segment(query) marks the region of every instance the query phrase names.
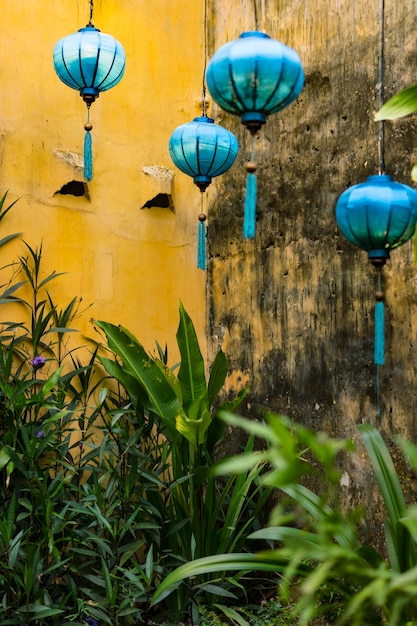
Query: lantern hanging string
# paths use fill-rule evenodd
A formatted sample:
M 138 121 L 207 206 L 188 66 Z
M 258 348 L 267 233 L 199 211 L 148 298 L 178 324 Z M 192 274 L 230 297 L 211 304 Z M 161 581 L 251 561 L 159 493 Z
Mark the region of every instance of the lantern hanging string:
M 262 33 L 265 26 L 265 0 L 260 0 L 261 4 L 261 25 L 260 27 L 259 20 L 259 15 L 257 3 L 257 0 L 253 0 L 254 14 L 255 30 L 258 31 L 262 28 Z
M 257 5 L 257 1 L 255 0 L 253 0 L 254 9 L 254 13 L 255 29 L 257 32 L 259 29 L 258 16 Z
M 205 209 L 204 190 L 200 190 L 201 202 L 198 227 L 197 256 L 197 268 L 199 269 L 206 270 L 207 265 L 206 264 L 207 252 L 206 248 L 207 244 L 206 216 Z M 202 111 L 204 118 L 207 113 L 207 105 L 205 77 L 207 62 L 207 0 L 203 0 L 203 58 L 202 89 Z
M 378 65 L 377 101 L 378 105 L 378 110 L 382 107 L 384 95 L 384 76 L 385 54 L 385 0 L 379 0 L 379 42 Z M 383 174 L 386 170 L 385 165 L 385 142 L 384 121 L 380 120 L 378 123 L 378 157 L 379 175 Z
M 93 26 L 93 21 L 94 4 L 94 0 L 90 0 L 88 1 L 89 7 L 89 20 L 87 26 Z
M 207 0 L 203 0 L 203 58 L 202 87 L 202 102 L 203 116 L 206 116 L 207 104 L 206 99 L 206 95 L 207 91 L 206 88 L 205 77 L 207 65 L 207 47 L 208 49 L 207 40 Z

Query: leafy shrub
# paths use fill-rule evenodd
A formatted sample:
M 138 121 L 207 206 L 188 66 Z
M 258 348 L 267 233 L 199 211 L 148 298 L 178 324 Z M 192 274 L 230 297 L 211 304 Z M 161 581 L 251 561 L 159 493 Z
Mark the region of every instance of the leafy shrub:
M 267 446 L 264 451 L 245 455 L 220 463 L 217 472 L 242 471 L 255 462 L 268 463 L 272 469 L 262 477 L 267 485 L 273 485 L 288 497 L 273 513 L 270 526 L 250 535 L 254 539 L 263 539 L 270 542 L 270 548 L 259 552 L 218 555 L 195 560 L 180 567 L 163 581 L 153 598 L 154 603 L 181 579 L 221 571 L 248 571 L 261 570 L 281 573 L 280 597 L 287 601 L 290 596 L 290 583 L 297 583 L 297 596 L 294 609 L 299 625 L 310 624 L 321 608 L 323 599 L 330 596 L 337 597 L 338 609 L 336 623 L 357 626 L 384 624 L 399 626 L 415 624 L 417 616 L 417 572 L 416 557 L 417 525 L 416 505 L 407 506 L 390 454 L 381 436 L 373 426 L 364 423 L 359 428 L 387 510 L 385 527 L 388 561 L 372 547 L 362 544 L 357 525 L 357 512 L 347 513 L 340 508 L 335 490 L 338 482 L 335 459 L 338 451 L 351 449 L 350 442 L 333 440 L 322 433 L 315 434 L 303 427 L 277 415 L 267 414 L 265 423 L 258 423 L 224 412 L 223 417 L 226 421 L 262 438 Z M 326 480 L 323 492 L 317 495 L 303 485 L 303 479 L 314 467 L 322 467 Z M 417 447 L 407 442 L 398 440 L 410 461 L 417 469 Z

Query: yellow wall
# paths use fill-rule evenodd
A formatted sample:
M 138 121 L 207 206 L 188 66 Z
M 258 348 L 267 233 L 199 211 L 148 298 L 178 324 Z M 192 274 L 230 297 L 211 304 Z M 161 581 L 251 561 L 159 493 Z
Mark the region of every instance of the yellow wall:
M 84 305 L 93 304 L 76 326 L 85 334 L 92 335 L 90 319 L 102 319 L 128 327 L 151 350 L 156 338 L 162 345 L 167 341 L 173 358 L 176 349 L 175 334 L 178 321 L 178 307 L 180 299 L 194 321 L 205 353 L 206 295 L 206 275 L 196 268 L 197 216 L 200 211 L 200 194 L 190 178 L 176 170 L 169 157 L 167 143 L 174 128 L 200 114 L 203 55 L 202 44 L 202 2 L 181 3 L 168 0 L 94 0 L 94 21 L 96 27 L 118 39 L 125 48 L 127 60 L 126 73 L 119 85 L 101 95 L 91 108 L 93 131 L 94 179 L 88 185 L 90 198 L 55 194 L 70 180 L 82 180 L 82 171 L 62 159 L 55 151 L 82 153 L 86 108 L 78 93 L 62 84 L 53 70 L 52 53 L 56 41 L 84 26 L 88 20 L 90 3 L 85 0 L 26 0 L 3 3 L 0 75 L 0 194 L 9 189 L 9 200 L 20 199 L 2 226 L 1 237 L 18 229 L 33 247 L 43 241 L 45 276 L 54 270 L 68 273 L 50 285 L 58 301 L 64 304 L 75 295 L 82 296 Z M 167 209 L 140 209 L 160 185 L 143 172 L 144 167 L 157 165 L 175 173 L 172 189 L 175 213 Z M 1 254 L 2 264 L 10 259 L 11 247 Z M 24 253 L 21 242 L 15 250 Z

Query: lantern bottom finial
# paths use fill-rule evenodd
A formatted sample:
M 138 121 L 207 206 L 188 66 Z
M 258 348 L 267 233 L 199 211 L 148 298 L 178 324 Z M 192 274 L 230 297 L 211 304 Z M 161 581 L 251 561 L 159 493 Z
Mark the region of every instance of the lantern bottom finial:
M 241 115 L 241 121 L 244 126 L 249 130 L 252 135 L 256 134 L 260 129 L 266 122 L 267 118 L 264 113 L 254 111 L 250 111 L 245 113 Z

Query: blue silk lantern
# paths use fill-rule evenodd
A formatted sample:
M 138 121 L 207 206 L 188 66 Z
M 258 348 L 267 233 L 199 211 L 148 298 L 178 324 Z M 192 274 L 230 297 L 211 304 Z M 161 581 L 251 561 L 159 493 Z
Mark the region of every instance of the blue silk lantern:
M 84 176 L 87 181 L 92 180 L 92 144 L 90 116 L 90 108 L 92 104 L 102 91 L 106 91 L 117 85 L 123 76 L 125 69 L 125 53 L 121 44 L 110 35 L 102 33 L 90 23 L 85 28 L 81 28 L 78 32 L 69 35 L 57 42 L 54 48 L 53 57 L 54 68 L 58 76 L 63 83 L 79 92 L 87 106 L 88 118 L 85 125 L 84 156 Z
M 198 217 L 199 221 L 198 234 L 198 251 L 197 266 L 201 269 L 206 269 L 206 216 L 203 210 L 203 193 L 210 184 L 213 178 L 226 172 L 233 164 L 236 158 L 238 150 L 238 143 L 236 138 L 232 133 L 221 126 L 214 123 L 213 119 L 204 115 L 196 118 L 191 122 L 183 124 L 176 128 L 170 138 L 168 147 L 171 158 L 176 166 L 184 173 L 192 177 L 195 184 L 200 190 L 201 194 L 202 209 Z
M 375 309 L 375 328 L 374 361 L 377 366 L 384 364 L 384 294 L 381 287 L 381 271 L 386 262 L 390 257 L 390 251 L 404 244 L 411 239 L 415 231 L 417 220 L 417 192 L 409 186 L 393 181 L 392 177 L 386 174 L 368 176 L 367 181 L 349 188 L 343 192 L 337 202 L 336 209 L 336 220 L 343 235 L 352 243 L 368 253 L 368 258 L 378 272 Z M 378 400 L 378 416 L 380 411 Z
M 259 31 L 249 31 L 241 34 L 239 38 L 222 46 L 213 56 L 207 65 L 206 78 L 208 90 L 218 105 L 226 111 L 238 116 L 251 133 L 251 151 L 250 160 L 246 163 L 247 179 L 243 232 L 245 237 L 252 239 L 255 235 L 256 191 L 256 166 L 254 159 L 255 135 L 266 121 L 268 116 L 285 108 L 297 98 L 303 88 L 304 74 L 299 56 L 293 49 Z

